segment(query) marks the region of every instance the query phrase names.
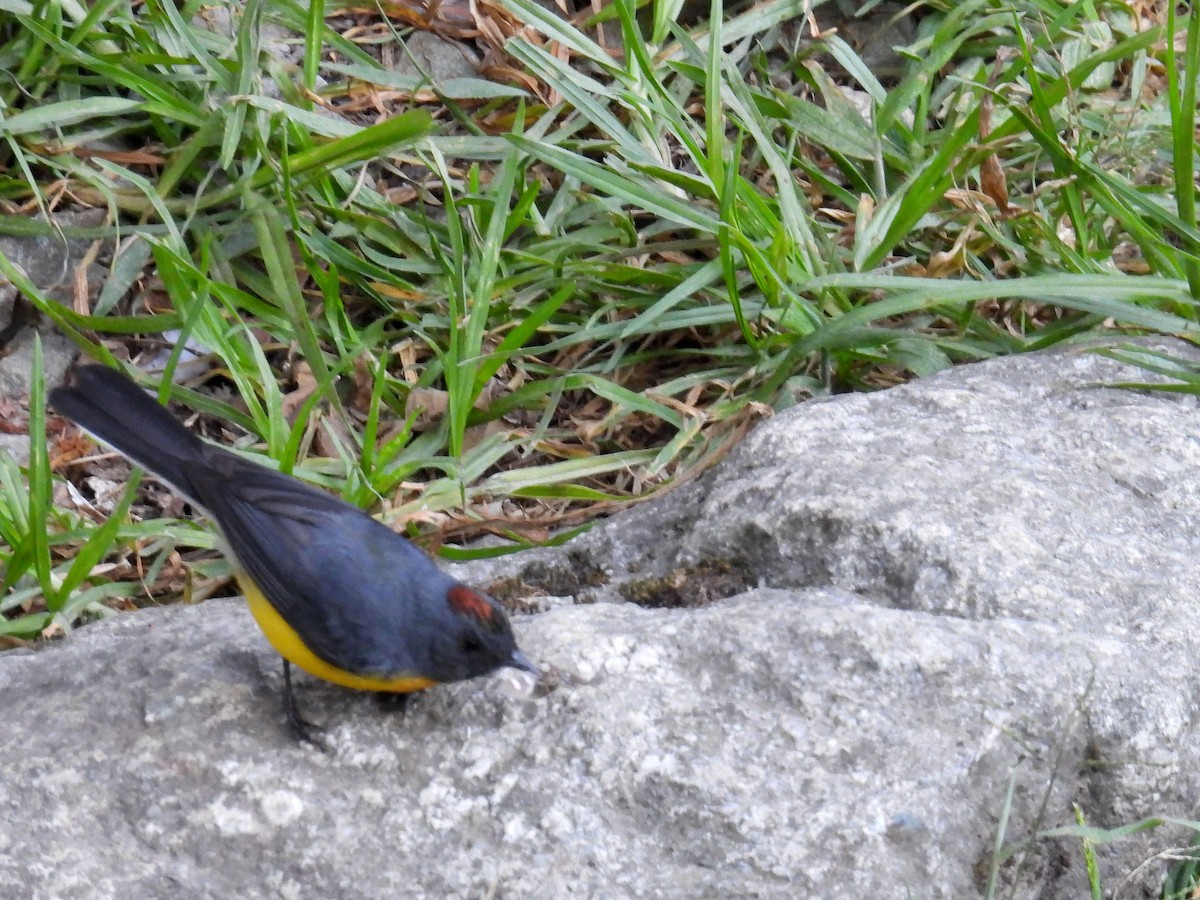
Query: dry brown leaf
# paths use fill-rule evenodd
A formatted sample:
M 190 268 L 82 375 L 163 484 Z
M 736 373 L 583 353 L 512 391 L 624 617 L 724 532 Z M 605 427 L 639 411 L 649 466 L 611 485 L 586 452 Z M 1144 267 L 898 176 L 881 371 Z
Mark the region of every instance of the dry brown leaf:
M 478 37 L 478 31 L 470 4 L 457 0 L 435 0 L 429 3 L 424 3 L 418 2 L 390 2 L 382 4 L 380 8 L 385 15 L 421 29 L 430 31 L 451 38 L 468 39 Z M 364 10 L 362 12 L 369 13 L 375 10 Z
M 563 441 L 547 439 L 540 439 L 534 445 L 534 449 L 556 459 L 574 459 L 585 458 L 595 455 L 595 448 L 586 447 L 576 443 L 570 443 Z
M 86 147 L 74 147 L 71 152 L 77 157 L 85 159 L 97 158 L 128 166 L 163 166 L 167 158 L 144 149 L 128 151 L 103 150 Z
M 648 391 L 646 393 L 647 398 L 672 408 L 686 416 L 700 420 L 702 422 L 707 419 L 707 413 L 703 409 L 686 403 L 668 395 L 663 395 Z
M 981 217 L 986 216 L 987 204 L 992 200 L 989 196 L 979 191 L 961 188 L 951 188 L 946 190 L 943 196 L 945 200 L 959 209 L 967 210 Z
M 11 398 L 0 398 L 0 433 L 11 434 L 25 434 L 28 430 L 28 413 L 25 405 Z
M 293 367 L 292 374 L 296 387 L 283 395 L 281 406 L 285 419 L 289 422 L 294 422 L 299 410 L 317 390 L 319 386 L 308 363 L 303 360 L 298 360 Z
M 394 285 L 371 281 L 368 286 L 373 290 L 388 298 L 406 302 L 419 303 L 426 300 L 426 294 L 419 291 L 402 289 Z
M 855 221 L 855 214 L 849 210 L 831 207 L 819 207 L 817 212 L 835 222 L 845 225 L 853 225 Z
M 861 194 L 856 208 L 855 221 L 858 227 L 865 226 L 871 222 L 875 212 L 876 204 L 874 199 L 870 194 Z
M 347 403 L 347 408 L 364 416 L 369 415 L 371 402 L 374 391 L 374 376 L 368 359 L 362 355 L 354 359 L 353 368 L 353 388 Z
M 406 400 L 405 411 L 406 417 L 412 419 L 414 431 L 424 431 L 432 427 L 446 415 L 449 406 L 448 393 L 439 389 L 415 387 L 410 391 Z
M 67 425 L 66 421 L 60 418 L 55 420 L 58 424 L 56 428 L 51 429 L 53 435 L 50 451 L 50 463 L 52 471 L 57 472 L 81 459 L 96 452 L 96 445 L 78 428 Z
M 507 424 L 499 420 L 491 420 L 480 425 L 468 427 L 463 434 L 463 449 L 464 453 L 470 450 L 491 436 L 507 432 L 511 430 Z
M 1006 181 L 1000 161 L 995 154 L 990 154 L 982 160 L 980 167 L 980 185 L 984 193 L 993 201 L 1003 214 L 1009 214 L 1011 210 Z
M 953 250 L 946 251 L 936 251 L 931 254 L 926 271 L 926 277 L 935 278 L 944 278 L 961 272 L 964 267 L 960 254 Z
M 313 438 L 313 448 L 318 456 L 338 460 L 347 449 L 356 447 L 356 443 L 347 422 L 343 416 L 335 413 L 321 418 L 314 431 Z

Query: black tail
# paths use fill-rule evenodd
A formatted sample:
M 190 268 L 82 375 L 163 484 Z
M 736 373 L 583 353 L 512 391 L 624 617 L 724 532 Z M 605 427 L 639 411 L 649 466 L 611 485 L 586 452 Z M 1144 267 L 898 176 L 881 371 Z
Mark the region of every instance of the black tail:
M 195 499 L 188 473 L 189 465 L 203 459 L 204 444 L 151 396 L 125 375 L 99 365 L 83 365 L 74 370 L 71 383 L 51 390 L 48 401 L 55 410 L 73 421 L 96 438 L 113 447 L 190 498 Z

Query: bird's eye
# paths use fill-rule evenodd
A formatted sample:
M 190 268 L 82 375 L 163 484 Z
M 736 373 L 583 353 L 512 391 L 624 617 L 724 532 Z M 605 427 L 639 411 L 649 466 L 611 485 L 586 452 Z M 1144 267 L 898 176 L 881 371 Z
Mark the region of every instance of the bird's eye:
M 470 654 L 474 654 L 482 652 L 484 648 L 482 642 L 477 638 L 473 636 L 465 636 L 460 643 L 463 651 Z

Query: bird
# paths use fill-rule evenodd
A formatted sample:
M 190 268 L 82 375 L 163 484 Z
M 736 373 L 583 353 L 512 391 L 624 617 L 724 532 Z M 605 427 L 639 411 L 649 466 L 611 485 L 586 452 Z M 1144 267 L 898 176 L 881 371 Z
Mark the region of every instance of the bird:
M 290 730 L 300 741 L 323 747 L 322 729 L 302 716 L 292 689 L 291 665 L 345 688 L 404 695 L 440 684 L 472 679 L 507 667 L 536 674 L 540 671 L 518 647 L 508 617 L 494 597 L 466 585 L 446 573 L 421 549 L 356 507 L 297 479 L 200 439 L 126 374 L 99 364 L 77 365 L 67 382 L 49 391 L 49 405 L 102 443 L 111 446 L 181 494 L 214 522 L 254 619 L 283 662 L 285 712 Z

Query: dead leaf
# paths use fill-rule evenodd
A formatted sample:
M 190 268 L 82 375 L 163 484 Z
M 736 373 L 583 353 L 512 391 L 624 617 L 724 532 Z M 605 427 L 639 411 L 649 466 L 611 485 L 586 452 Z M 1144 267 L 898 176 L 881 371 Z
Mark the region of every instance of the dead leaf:
M 292 376 L 296 386 L 293 390 L 283 396 L 281 406 L 285 418 L 290 422 L 294 422 L 300 409 L 317 390 L 319 386 L 308 363 L 303 360 L 298 360 L 293 367 Z
M 340 414 L 333 414 L 321 418 L 314 432 L 313 439 L 313 448 L 317 456 L 333 459 L 339 459 L 347 449 L 353 450 L 357 445 L 352 435 L 348 425 Z
M 507 424 L 499 420 L 492 420 L 482 424 L 467 428 L 463 435 L 463 448 L 464 454 L 491 436 L 506 432 L 511 430 Z
M 365 416 L 369 415 L 372 398 L 374 393 L 375 376 L 368 359 L 363 356 L 355 357 L 353 365 L 353 388 L 346 404 L 348 409 Z
M 984 193 L 995 202 L 1002 214 L 1009 214 L 1011 210 L 1006 181 L 999 158 L 992 152 L 982 160 L 980 167 L 980 185 Z
M 424 431 L 435 425 L 446 415 L 449 405 L 448 392 L 438 389 L 414 387 L 408 394 L 405 407 L 406 417 L 413 419 L 413 430 L 418 431 Z

